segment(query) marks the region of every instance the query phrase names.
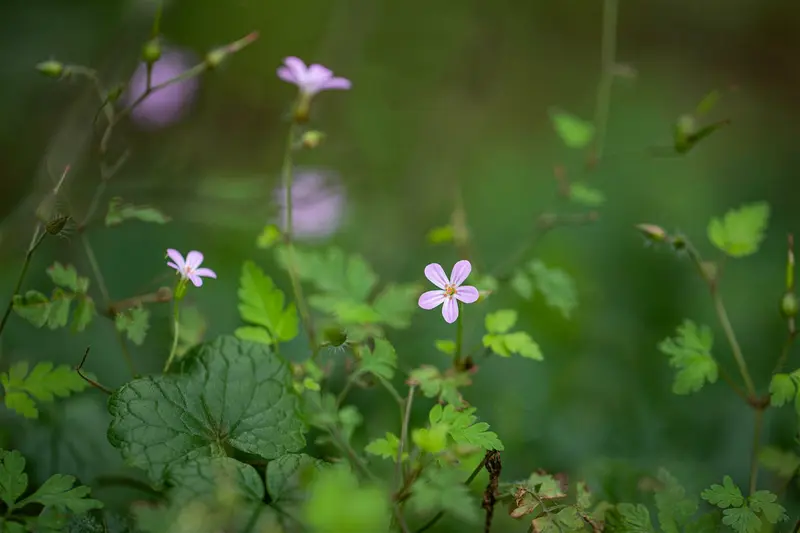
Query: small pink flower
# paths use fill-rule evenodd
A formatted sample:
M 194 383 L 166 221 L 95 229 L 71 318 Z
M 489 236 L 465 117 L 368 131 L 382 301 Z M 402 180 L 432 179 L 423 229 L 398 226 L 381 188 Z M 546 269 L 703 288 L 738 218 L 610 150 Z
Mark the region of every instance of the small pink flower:
M 442 313 L 446 323 L 453 323 L 458 319 L 459 311 L 457 300 L 467 304 L 476 302 L 479 297 L 479 292 L 474 286 L 461 286 L 471 272 L 471 263 L 466 260 L 461 260 L 454 265 L 449 280 L 440 264 L 435 263 L 427 265 L 424 271 L 427 278 L 441 290 L 427 291 L 420 296 L 418 304 L 421 308 L 428 310 L 432 309 L 443 303 Z
M 197 287 L 202 286 L 203 282 L 202 277 L 206 277 L 216 279 L 217 275 L 213 270 L 206 268 L 199 268 L 205 258 L 202 253 L 198 251 L 190 251 L 187 255 L 185 261 L 181 254 L 175 249 L 167 249 L 167 255 L 172 260 L 167 262 L 167 265 L 176 270 L 183 279 L 188 279 Z
M 307 67 L 305 63 L 300 59 L 296 57 L 287 57 L 284 61 L 284 65 L 277 69 L 277 76 L 284 81 L 298 86 L 300 90 L 305 96 L 310 97 L 321 91 L 337 89 L 342 90 L 347 90 L 351 88 L 351 81 L 342 77 L 335 77 L 330 69 L 318 64 L 312 64 Z

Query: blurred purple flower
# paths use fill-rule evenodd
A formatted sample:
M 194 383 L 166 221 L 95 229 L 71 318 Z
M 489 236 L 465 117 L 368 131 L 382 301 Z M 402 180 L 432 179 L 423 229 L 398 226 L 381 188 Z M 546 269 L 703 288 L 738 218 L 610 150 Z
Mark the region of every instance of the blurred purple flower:
M 318 64 L 312 64 L 307 67 L 305 63 L 300 59 L 296 57 L 287 57 L 284 61 L 284 65 L 277 69 L 277 76 L 284 81 L 298 86 L 301 92 L 307 97 L 311 97 L 323 90 L 347 90 L 351 88 L 351 81 L 342 77 L 335 77 L 330 69 Z
M 471 263 L 466 260 L 460 260 L 454 266 L 449 279 L 439 263 L 428 264 L 424 271 L 426 278 L 440 289 L 425 292 L 420 296 L 418 304 L 421 308 L 429 310 L 443 304 L 442 313 L 446 322 L 453 323 L 458 319 L 459 311 L 457 300 L 467 304 L 476 302 L 480 294 L 475 287 L 461 285 L 471 273 Z
M 292 196 L 293 237 L 303 239 L 315 239 L 327 237 L 335 233 L 342 221 L 345 202 L 345 195 L 340 184 L 323 171 L 311 169 L 296 170 L 291 190 Z M 281 186 L 273 194 L 280 211 L 279 218 L 282 229 L 286 230 L 285 188 Z
M 134 122 L 145 128 L 160 128 L 178 121 L 185 115 L 196 94 L 199 83 L 199 79 L 195 77 L 174 83 L 149 95 L 132 111 L 131 116 Z M 165 82 L 179 75 L 192 66 L 192 58 L 190 54 L 177 49 L 171 49 L 164 47 L 161 57 L 152 67 L 151 86 L 155 86 Z M 130 80 L 126 94 L 126 103 L 130 105 L 145 92 L 147 84 L 147 72 L 145 63 L 141 63 Z
M 167 255 L 172 260 L 167 262 L 167 265 L 175 269 L 182 278 L 190 280 L 196 287 L 202 286 L 203 282 L 202 278 L 205 277 L 216 279 L 217 275 L 213 270 L 206 268 L 199 268 L 205 258 L 200 251 L 190 251 L 184 260 L 183 256 L 176 249 L 167 249 Z

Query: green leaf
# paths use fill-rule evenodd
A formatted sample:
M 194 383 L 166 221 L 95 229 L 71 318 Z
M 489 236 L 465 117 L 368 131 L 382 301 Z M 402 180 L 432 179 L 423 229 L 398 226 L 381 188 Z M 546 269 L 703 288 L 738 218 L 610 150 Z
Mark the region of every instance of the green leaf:
M 437 454 L 447 449 L 448 426 L 444 424 L 435 424 L 428 428 L 417 428 L 412 431 L 412 440 L 417 447 L 426 452 L 433 454 Z
M 463 397 L 458 389 L 472 384 L 469 372 L 448 370 L 444 375 L 434 366 L 424 365 L 411 371 L 409 377 L 409 382 L 417 384 L 424 395 L 429 398 L 436 398 L 448 403 L 459 406 L 464 403 Z
M 253 326 L 238 327 L 234 332 L 234 335 L 238 338 L 242 340 L 260 343 L 270 345 L 274 344 L 273 338 L 270 335 L 267 330 L 261 327 Z
M 361 486 L 353 473 L 343 467 L 337 467 L 323 470 L 311 485 L 309 497 L 304 507 L 304 519 L 315 533 L 372 532 L 387 531 L 390 525 L 391 515 L 389 504 L 389 495 L 377 487 L 371 486 Z
M 555 268 L 548 268 L 544 263 L 539 260 L 535 260 L 529 264 L 529 271 L 533 274 L 534 282 L 538 291 L 543 295 L 545 300 L 549 306 L 559 310 L 565 318 L 569 318 L 578 304 L 577 289 L 574 281 L 565 271 Z
M 172 219 L 159 210 L 153 207 L 145 205 L 138 206 L 131 204 L 124 204 L 122 198 L 116 196 L 110 200 L 107 213 L 105 219 L 105 225 L 108 227 L 117 225 L 127 220 L 138 220 L 144 222 L 160 224 L 165 224 Z
M 372 305 L 373 309 L 379 316 L 380 322 L 397 329 L 404 329 L 410 326 L 412 314 L 416 311 L 418 298 L 420 289 L 416 284 L 406 284 L 402 285 L 394 284 L 389 284 L 377 295 Z
M 582 149 L 589 145 L 594 136 L 594 125 L 556 107 L 549 108 L 550 117 L 556 132 L 568 148 Z
M 118 448 L 129 465 L 145 469 L 155 482 L 162 480 L 166 469 L 177 462 L 204 457 L 222 457 L 231 448 L 270 459 L 305 447 L 305 426 L 298 416 L 298 399 L 292 388 L 292 374 L 286 363 L 265 345 L 243 341 L 231 336 L 224 336 L 198 347 L 194 357 L 190 353 L 188 369 L 181 375 L 162 375 L 135 379 L 116 390 L 109 400 L 109 411 L 113 417 L 108 434 L 109 442 Z
M 88 278 L 79 276 L 74 266 L 70 265 L 65 266 L 56 261 L 54 264 L 47 268 L 46 272 L 55 285 L 76 293 L 86 293 L 89 286 L 89 282 Z
M 748 499 L 749 507 L 754 511 L 758 513 L 762 513 L 765 519 L 771 524 L 776 524 L 788 518 L 785 508 L 776 502 L 777 495 L 767 490 L 759 490 L 750 495 Z
M 447 355 L 451 356 L 455 354 L 456 346 L 456 342 L 449 340 L 436 340 L 434 344 L 436 349 L 441 352 Z
M 511 286 L 523 299 L 530 299 L 533 297 L 535 290 L 534 284 L 530 277 L 518 269 L 513 275 L 510 281 Z
M 180 325 L 178 346 L 176 354 L 179 359 L 183 357 L 189 350 L 203 341 L 208 325 L 205 318 L 196 307 L 190 306 L 186 306 L 181 309 L 180 316 Z
M 8 451 L 0 449 L 0 498 L 10 510 L 15 507 L 15 503 L 28 487 L 28 477 L 25 473 L 25 459 L 19 451 Z
M 408 502 L 409 506 L 417 513 L 423 515 L 429 515 L 439 511 L 443 511 L 462 521 L 470 523 L 477 521 L 479 517 L 478 506 L 468 488 L 464 485 L 461 472 L 456 470 L 441 468 L 434 470 L 429 468 L 412 484 L 412 495 Z
M 782 406 L 793 399 L 796 394 L 796 390 L 794 382 L 789 374 L 779 373 L 772 376 L 769 388 L 770 396 L 770 404 L 776 407 Z
M 451 403 L 443 407 L 439 403 L 430 410 L 429 419 L 432 425 L 440 423 L 446 425 L 448 429 L 448 433 L 457 444 L 467 444 L 480 447 L 487 450 L 495 450 L 502 451 L 504 448 L 496 433 L 489 431 L 489 425 L 484 422 L 477 422 L 477 418 L 473 413 L 477 410 L 471 407 L 458 411 Z
M 400 439 L 397 436 L 390 432 L 386 432 L 385 437 L 372 440 L 365 448 L 365 452 L 385 459 L 389 459 L 396 463 L 397 459 Z M 401 461 L 405 461 L 408 457 L 408 453 L 404 452 Z
M 129 340 L 138 346 L 142 345 L 146 337 L 149 327 L 150 311 L 140 305 L 115 315 L 115 324 L 117 331 L 124 332 Z
M 431 244 L 444 244 L 453 242 L 455 237 L 455 231 L 452 223 L 447 225 L 433 228 L 427 233 L 426 238 L 427 242 Z
M 488 314 L 485 319 L 485 328 L 489 333 L 500 334 L 507 333 L 516 323 L 518 316 L 516 311 L 511 309 L 506 310 L 501 310 Z
M 83 295 L 77 299 L 77 304 L 73 314 L 73 318 L 71 328 L 73 332 L 82 332 L 92 321 L 96 313 L 96 307 L 93 299 L 87 295 Z
M 701 493 L 701 497 L 713 505 L 723 509 L 730 507 L 741 507 L 744 503 L 744 498 L 739 488 L 733 482 L 731 476 L 724 476 L 722 485 L 715 484 Z
M 0 528 L 1 526 L 0 532 L 5 533 L 26 533 L 27 529 L 24 525 L 18 522 L 13 522 L 9 520 L 5 519 L 0 519 Z
M 666 469 L 660 469 L 658 479 L 662 484 L 655 494 L 655 501 L 658 512 L 658 520 L 664 533 L 681 533 L 684 527 L 699 509 L 697 499 L 688 497 L 684 488 Z
M 55 288 L 50 301 L 50 308 L 47 320 L 47 324 L 50 329 L 58 329 L 67 325 L 69 318 L 69 314 L 73 296 L 64 292 L 61 288 Z
M 538 361 L 543 361 L 544 357 L 538 344 L 532 339 L 528 333 L 524 332 L 513 332 L 503 336 L 505 349 L 512 354 L 516 354 L 526 358 Z
M 762 466 L 768 470 L 773 472 L 779 477 L 786 479 L 792 478 L 800 466 L 800 456 L 791 451 L 784 451 L 772 446 L 766 446 L 760 451 L 759 460 Z
M 576 505 L 582 509 L 587 510 L 591 507 L 593 500 L 592 495 L 586 482 L 582 481 L 579 481 L 576 486 Z
M 713 245 L 731 257 L 739 258 L 754 254 L 759 248 L 765 236 L 770 214 L 769 204 L 765 202 L 756 202 L 727 212 L 722 219 L 714 218 L 710 223 L 707 231 L 709 239 Z
M 325 462 L 305 454 L 286 454 L 268 463 L 266 474 L 266 485 L 268 494 L 272 500 L 280 503 L 304 500 L 307 487 L 314 481 L 319 473 L 329 465 Z
M 321 290 L 341 297 L 345 296 L 357 302 L 365 301 L 378 281 L 378 277 L 367 262 L 360 255 L 345 256 L 344 252 L 337 248 L 329 248 L 326 253 L 294 249 L 294 255 L 296 271 L 300 278 L 313 284 Z M 286 270 L 289 264 L 288 248 L 277 248 L 277 258 Z
M 684 533 L 718 533 L 720 529 L 722 516 L 718 510 L 701 515 L 696 519 L 687 524 L 684 529 Z
M 243 321 L 265 328 L 273 343 L 287 342 L 295 338 L 299 332 L 299 320 L 295 305 L 291 303 L 285 306 L 285 294 L 277 288 L 272 280 L 253 261 L 246 261 L 243 266 L 238 293 L 240 302 L 238 308 Z
M 279 228 L 274 224 L 270 224 L 264 227 L 260 235 L 258 236 L 256 246 L 260 249 L 268 249 L 280 241 L 282 237 L 282 234 Z
M 362 351 L 359 371 L 369 373 L 387 380 L 391 380 L 397 367 L 397 356 L 394 348 L 386 339 L 375 339 L 375 347 L 373 351 L 367 348 Z
M 24 295 L 14 295 L 12 300 L 13 304 L 13 310 L 22 318 L 26 320 L 39 329 L 47 323 L 51 307 L 49 299 L 43 293 L 33 290 L 29 290 Z
M 14 410 L 26 418 L 38 418 L 38 412 L 34 400 L 41 402 L 52 402 L 57 397 L 66 397 L 73 393 L 85 390 L 89 386 L 69 365 L 62 365 L 55 367 L 51 362 L 40 362 L 29 372 L 29 365 L 25 360 L 12 364 L 7 373 L 0 373 L 0 382 L 5 390 L 5 404 L 7 408 Z
M 654 530 L 647 507 L 641 504 L 621 503 L 616 506 L 617 515 L 616 519 L 619 521 L 620 529 L 628 533 L 652 533 Z
M 238 461 L 229 457 L 202 457 L 170 467 L 167 471 L 167 480 L 174 487 L 169 490 L 169 496 L 173 501 L 182 502 L 187 502 L 216 495 L 218 491 L 222 490 L 226 491 L 226 497 L 233 497 L 253 501 L 262 501 L 265 494 L 264 484 L 261 480 L 257 471 L 251 466 Z
M 81 485 L 75 486 L 76 479 L 69 475 L 55 474 L 47 480 L 33 494 L 17 503 L 21 506 L 31 503 L 38 503 L 46 507 L 54 507 L 60 510 L 67 510 L 77 514 L 82 514 L 94 509 L 103 508 L 102 502 L 89 498 L 91 488 Z
M 575 182 L 570 184 L 569 199 L 574 203 L 588 207 L 597 207 L 603 205 L 606 200 L 605 195 L 600 191 L 580 182 Z
M 735 507 L 724 510 L 722 523 L 731 527 L 737 533 L 758 533 L 761 528 L 761 522 L 757 515 L 749 507 Z
M 710 329 L 706 326 L 698 326 L 690 320 L 685 320 L 677 329 L 676 336 L 662 341 L 658 346 L 659 350 L 670 357 L 669 366 L 678 369 L 673 386 L 673 393 L 681 395 L 688 394 L 699 391 L 705 383 L 715 383 L 718 377 L 718 365 L 711 352 L 713 345 L 713 336 Z

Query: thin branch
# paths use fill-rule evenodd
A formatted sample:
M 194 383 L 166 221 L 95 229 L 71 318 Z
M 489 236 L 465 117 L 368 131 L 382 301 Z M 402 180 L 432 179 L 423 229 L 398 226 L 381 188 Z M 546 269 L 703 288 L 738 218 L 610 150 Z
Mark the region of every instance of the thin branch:
M 90 378 L 83 373 L 82 369 L 89 354 L 91 346 L 88 346 L 85 351 L 81 361 L 79 365 L 75 369 L 79 376 L 93 387 L 103 392 L 108 395 L 114 394 L 110 388 L 104 386 L 98 382 Z
M 601 76 L 597 91 L 594 123 L 595 127 L 595 138 L 589 166 L 593 166 L 602 159 L 604 148 L 610 105 L 612 87 L 615 75 L 618 10 L 618 0 L 605 0 L 603 6 L 603 18 L 601 52 Z
M 1 336 L 13 308 L 14 298 L 20 291 L 30 265 L 33 254 L 39 246 L 44 238 L 47 234 L 42 228 L 40 223 L 36 225 L 31 242 L 26 252 L 25 258 L 12 294 L 8 302 L 6 309 L 0 322 L 0 336 Z

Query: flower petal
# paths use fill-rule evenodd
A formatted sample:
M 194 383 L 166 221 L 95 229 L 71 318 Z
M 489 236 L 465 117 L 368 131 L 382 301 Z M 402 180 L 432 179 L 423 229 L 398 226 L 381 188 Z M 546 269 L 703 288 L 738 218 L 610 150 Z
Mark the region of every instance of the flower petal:
M 198 251 L 190 251 L 187 255 L 185 263 L 187 267 L 191 268 L 192 270 L 197 269 L 204 259 L 204 257 L 202 253 Z
M 217 279 L 217 277 L 216 273 L 212 270 L 208 268 L 199 268 L 194 271 L 194 275 L 202 277 L 207 277 L 215 279 Z
M 197 287 L 201 287 L 203 285 L 203 281 L 201 277 L 194 273 L 188 275 L 189 280 Z
M 181 270 L 179 266 L 173 262 L 172 261 L 168 261 L 167 265 L 172 268 L 179 271 Z
M 444 291 L 440 290 L 435 290 L 431 291 L 428 291 L 422 294 L 419 298 L 418 303 L 419 307 L 423 309 L 429 310 L 434 308 L 441 304 L 445 299 L 445 295 Z
M 352 84 L 350 80 L 342 77 L 332 77 L 323 84 L 322 89 L 325 90 L 331 90 L 333 89 L 348 90 L 351 88 Z
M 449 281 L 441 265 L 437 263 L 433 263 L 425 266 L 424 273 L 426 278 L 439 288 L 445 289 Z
M 298 84 L 299 82 L 295 76 L 295 75 L 288 67 L 282 66 L 277 69 L 277 74 L 280 79 L 289 83 Z
M 459 312 L 458 304 L 456 300 L 452 298 L 450 298 L 445 301 L 442 309 L 442 313 L 444 318 L 447 323 L 451 323 L 455 322 L 458 318 Z
M 177 270 L 182 270 L 186 264 L 182 255 L 177 250 L 173 249 L 167 249 L 167 253 L 168 257 L 172 260 L 175 265 Z
M 333 74 L 331 70 L 319 64 L 313 64 L 308 67 L 306 82 L 321 86 L 325 82 L 326 82 L 332 78 Z
M 284 59 L 284 64 L 293 76 L 296 83 L 300 84 L 305 80 L 308 69 L 302 60 L 293 56 L 289 56 Z
M 457 287 L 459 286 L 464 282 L 471 272 L 471 263 L 467 260 L 461 260 L 456 263 L 453 268 L 451 274 L 449 282 L 453 285 Z
M 456 298 L 464 303 L 469 304 L 473 303 L 478 300 L 479 296 L 479 291 L 473 286 L 461 286 L 456 289 L 455 299 Z

